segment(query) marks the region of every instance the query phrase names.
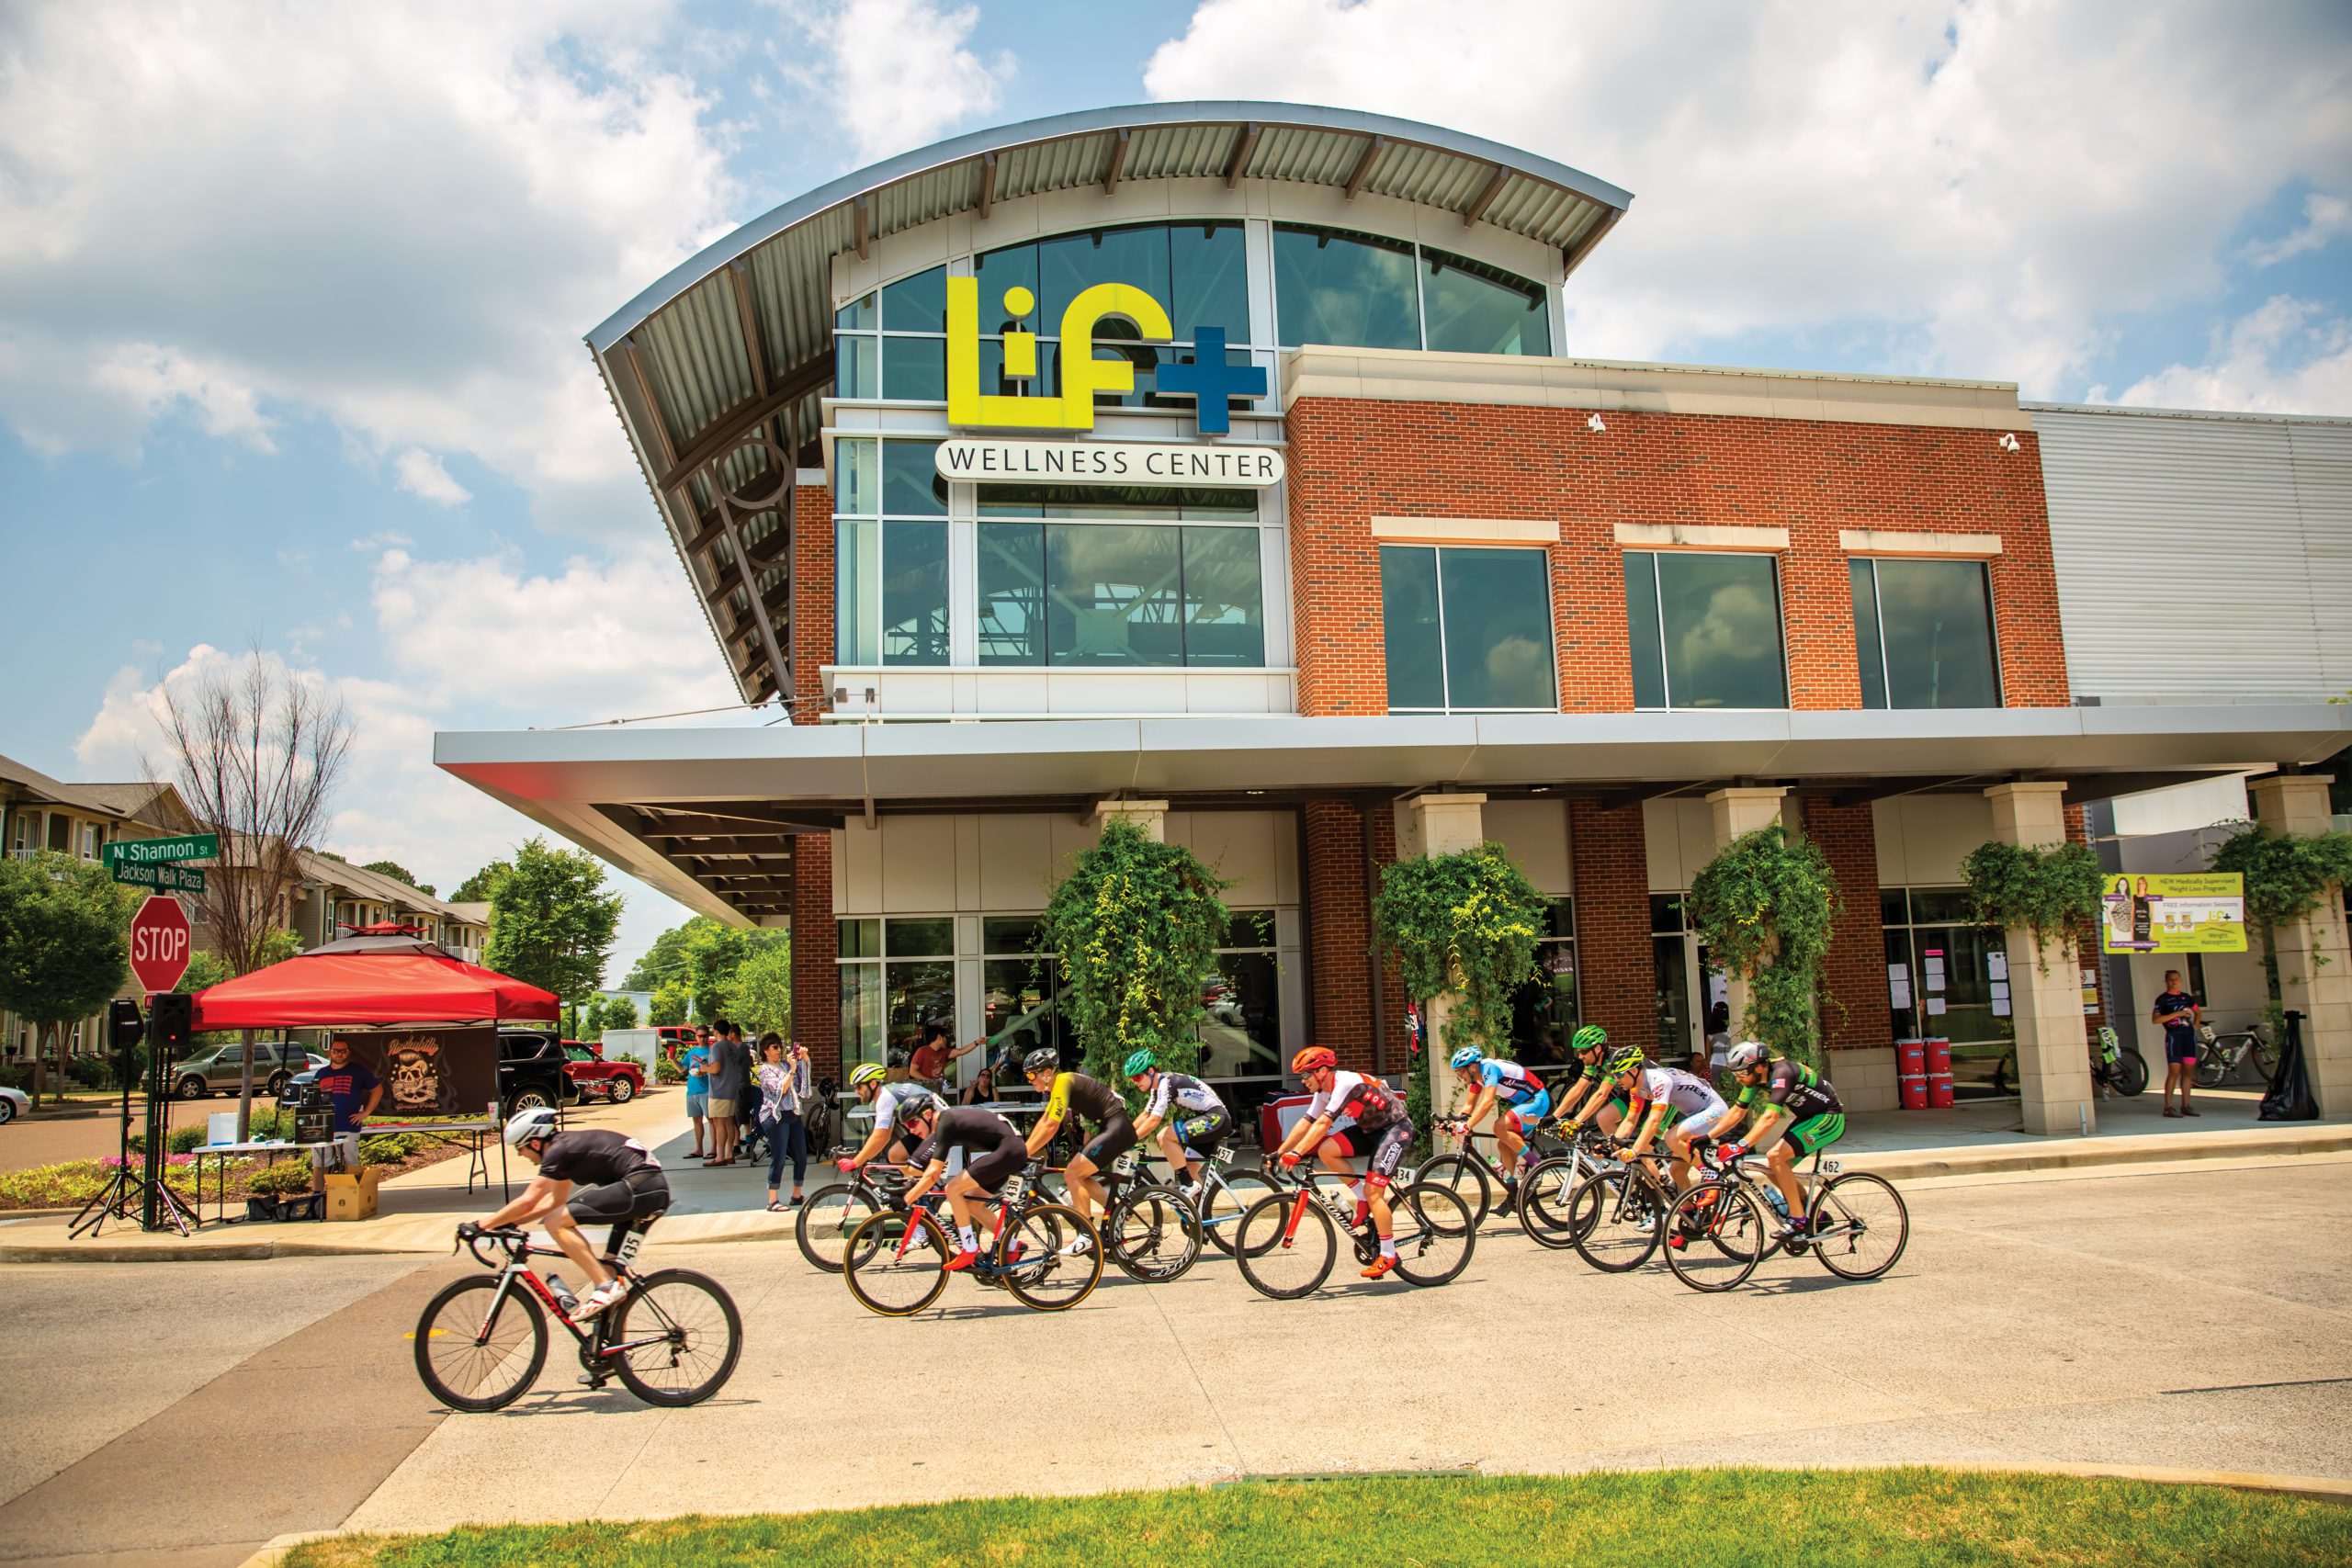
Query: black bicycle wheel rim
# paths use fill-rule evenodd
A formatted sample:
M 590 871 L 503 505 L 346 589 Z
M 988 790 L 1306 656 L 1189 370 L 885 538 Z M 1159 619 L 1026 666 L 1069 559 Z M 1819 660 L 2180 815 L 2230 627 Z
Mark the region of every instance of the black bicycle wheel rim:
M 2251 1043 L 2249 1055 L 2257 1074 L 2263 1082 L 2267 1083 L 2274 1079 L 2279 1059 L 2280 1046 L 2257 1035 Z
M 829 1272 L 841 1272 L 843 1248 L 852 1232 L 880 1207 L 872 1198 L 853 1186 L 843 1184 L 829 1187 L 808 1196 L 795 1218 L 795 1238 L 801 1253 L 813 1266 Z
M 2222 1084 L 2229 1074 L 2229 1063 L 2226 1055 L 2217 1049 L 2200 1052 L 2193 1069 L 2193 1080 L 2197 1088 L 2212 1089 Z
M 500 1283 L 497 1277 L 472 1277 L 453 1282 L 435 1294 L 424 1308 L 413 1335 L 414 1363 L 421 1380 L 436 1399 L 454 1409 L 476 1413 L 493 1411 L 511 1404 L 530 1388 L 544 1366 L 548 1345 L 545 1314 L 526 1285 L 516 1281 L 499 1303 L 488 1343 L 476 1344 Z
M 945 1288 L 947 1278 L 944 1267 L 954 1252 L 941 1225 L 928 1213 L 891 1211 L 870 1215 L 853 1232 L 844 1248 L 842 1275 L 854 1300 L 876 1314 L 898 1317 L 914 1315 L 932 1305 Z M 916 1233 L 908 1238 L 910 1224 Z
M 1221 1177 L 1222 1188 L 1204 1184 L 1206 1210 L 1201 1214 L 1201 1228 L 1204 1240 L 1228 1257 L 1233 1254 L 1241 1220 L 1250 1207 L 1276 1190 L 1272 1183 L 1252 1171 L 1223 1173 Z
M 1634 1179 L 1623 1170 L 1604 1170 L 1585 1179 L 1570 1199 L 1570 1224 L 1574 1249 L 1591 1266 L 1605 1272 L 1628 1272 L 1646 1263 L 1658 1247 L 1662 1206 L 1652 1193 L 1629 1187 Z
M 652 1405 L 682 1408 L 708 1399 L 728 1382 L 740 1359 L 742 1339 L 741 1317 L 729 1294 L 713 1280 L 695 1271 L 669 1269 L 645 1275 L 621 1306 L 619 1322 L 611 1328 L 612 1345 L 628 1347 L 611 1357 L 621 1382 L 636 1396 Z
M 1276 1300 L 1297 1300 L 1321 1288 L 1337 1260 L 1338 1243 L 1330 1217 L 1310 1199 L 1295 1232 L 1283 1235 L 1297 1194 L 1278 1190 L 1254 1203 L 1245 1215 L 1237 1235 L 1236 1263 L 1246 1280 L 1261 1293 Z
M 1553 1250 L 1571 1248 L 1576 1232 L 1572 1222 L 1571 1201 L 1579 1175 L 1577 1162 L 1571 1156 L 1542 1160 L 1522 1177 L 1517 1217 L 1522 1230 L 1537 1244 Z
M 1083 1302 L 1100 1281 L 1103 1264 L 1102 1241 L 1091 1225 L 1073 1210 L 1058 1205 L 1041 1205 L 1018 1213 L 999 1239 L 996 1254 L 1006 1290 L 1025 1305 L 1041 1312 L 1065 1311 Z M 1061 1249 L 1080 1235 L 1091 1238 L 1094 1244 L 1080 1253 L 1068 1254 Z M 1016 1243 L 1022 1247 L 1021 1267 L 1011 1267 L 1005 1263 Z
M 1200 1224 L 1190 1204 L 1174 1190 L 1155 1185 L 1141 1188 L 1123 1196 L 1105 1218 L 1102 1236 L 1113 1261 L 1130 1277 L 1144 1282 L 1168 1282 L 1188 1271 L 1200 1254 Z
M 1417 1287 L 1440 1287 L 1458 1277 L 1474 1255 L 1476 1238 L 1476 1226 L 1468 1223 L 1467 1201 L 1454 1190 L 1418 1182 L 1391 1198 L 1392 1236 L 1396 1247 L 1396 1274 Z
M 1848 1173 L 1827 1181 L 1809 1210 L 1809 1248 L 1827 1269 L 1842 1278 L 1860 1280 L 1878 1278 L 1893 1268 L 1907 1247 L 1907 1209 L 1895 1188 L 1883 1178 L 1868 1173 Z
M 1770 1246 L 1764 1209 L 1750 1192 L 1736 1183 L 1710 1180 L 1699 1183 L 1678 1198 L 1667 1220 L 1666 1256 L 1671 1271 L 1686 1287 L 1712 1294 L 1736 1288 L 1750 1277 Z M 1684 1238 L 1681 1247 L 1674 1245 L 1678 1235 Z
M 1471 1229 L 1483 1224 L 1490 1210 L 1493 1198 L 1487 1175 L 1476 1162 L 1462 1155 L 1444 1155 L 1422 1164 L 1414 1174 L 1414 1184 L 1433 1186 L 1453 1191 L 1469 1214 Z

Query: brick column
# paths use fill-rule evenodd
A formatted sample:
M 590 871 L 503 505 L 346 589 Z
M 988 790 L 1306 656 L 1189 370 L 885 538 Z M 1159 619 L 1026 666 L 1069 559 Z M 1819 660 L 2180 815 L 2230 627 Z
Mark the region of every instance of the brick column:
M 2068 953 L 2053 942 L 2039 950 L 2030 931 L 2016 928 L 2005 933 L 2025 1132 L 2065 1136 L 2096 1130 L 2097 1107 L 2093 1098 L 2078 971 Z M 2062 782 L 1998 784 L 1984 791 L 1993 806 L 1996 838 L 2002 842 L 2043 850 L 2064 843 L 2067 835 Z
M 2321 1114 L 2334 1118 L 2352 1113 L 2352 945 L 2348 945 L 2341 888 L 2331 885 L 2310 917 L 2273 933 L 2283 1007 L 2303 1015 L 2300 1026 L 2308 1076 Z M 2256 821 L 2267 832 L 2316 836 L 2332 829 L 2327 775 L 2275 775 L 2254 782 L 2250 789 Z
M 1719 850 L 1745 834 L 1782 820 L 1782 807 L 1787 792 L 1783 787 L 1733 787 L 1710 792 L 1705 797 L 1711 810 L 1715 845 Z M 1750 981 L 1726 969 L 1726 991 L 1731 1030 L 1736 1038 L 1745 1035 L 1751 1027 L 1747 1021 L 1752 1000 Z M 1786 1042 L 1767 1042 L 1785 1050 Z
M 832 904 L 831 834 L 816 833 L 794 837 L 794 877 L 790 930 L 793 981 L 793 1036 L 808 1049 L 812 1074 L 841 1078 L 840 1000 L 836 924 Z
M 1304 807 L 1304 846 L 1308 927 L 1306 936 L 1314 1031 L 1312 1043 L 1337 1052 L 1342 1066 L 1363 1073 L 1373 1070 L 1369 959 L 1371 931 L 1363 819 L 1352 802 L 1326 798 L 1306 802 Z
M 820 667 L 834 660 L 835 541 L 828 487 L 800 485 L 792 493 L 792 617 L 788 633 L 793 671 L 794 723 L 820 723 L 827 700 Z
M 1825 966 L 1821 1021 L 1825 1047 L 1838 1054 L 1826 1068 L 1849 1110 L 1892 1110 L 1898 1102 L 1872 809 L 1868 804 L 1839 807 L 1824 797 L 1810 797 L 1804 803 L 1806 836 L 1822 850 L 1838 883 L 1841 903 Z
M 1651 942 L 1644 815 L 1638 805 L 1608 811 L 1589 799 L 1570 801 L 1570 841 L 1574 866 L 1581 1021 L 1600 1025 L 1615 1044 L 1636 1044 L 1653 1053 L 1657 1045 L 1655 965 Z

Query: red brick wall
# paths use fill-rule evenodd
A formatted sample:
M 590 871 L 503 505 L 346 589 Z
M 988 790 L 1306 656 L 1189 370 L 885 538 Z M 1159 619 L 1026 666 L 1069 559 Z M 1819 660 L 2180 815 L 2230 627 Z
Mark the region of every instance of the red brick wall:
M 1363 819 L 1353 801 L 1326 798 L 1305 803 L 1303 827 L 1308 912 L 1307 961 L 1312 998 L 1313 1043 L 1335 1050 L 1343 1066 L 1362 1071 L 1373 1066 L 1369 951 L 1371 936 Z
M 841 1077 L 840 1003 L 839 978 L 836 964 L 838 933 L 832 906 L 830 835 L 804 833 L 794 838 L 794 883 L 791 919 L 793 987 L 793 1036 L 808 1049 L 813 1073 Z
M 1867 803 L 1842 807 L 1823 797 L 1804 800 L 1804 832 L 1824 852 L 1838 881 L 1842 902 L 1825 969 L 1820 1028 L 1830 1050 L 1889 1045 L 1894 1039 L 1880 901 L 1872 807 Z
M 1758 525 L 1788 528 L 1792 547 L 1780 554 L 1792 708 L 1831 709 L 1860 706 L 1847 556 L 1838 539 L 1846 527 L 2001 535 L 2005 550 L 1990 566 L 2006 703 L 2015 706 L 2066 706 L 2067 690 L 2037 438 L 2020 430 L 2021 453 L 2000 453 L 1988 431 L 1661 413 L 1610 413 L 1604 434 L 1585 429 L 1585 411 L 1306 398 L 1290 409 L 1289 517 L 1302 714 L 1383 713 L 1386 681 L 1374 515 L 1462 516 L 1557 521 L 1563 538 L 1551 551 L 1561 709 L 1571 712 L 1627 711 L 1634 701 L 1617 523 Z
M 823 486 L 797 486 L 793 492 L 792 592 L 793 615 L 789 634 L 793 673 L 794 723 L 820 723 L 826 704 L 820 667 L 831 662 L 834 655 L 834 537 L 829 489 Z
M 1657 1043 L 1655 969 L 1649 928 L 1645 840 L 1642 809 L 1636 805 L 1606 811 L 1596 802 L 1578 800 L 1570 802 L 1570 835 L 1575 881 L 1581 1010 L 1584 1022 L 1600 1024 L 1614 1042 L 1655 1049 Z

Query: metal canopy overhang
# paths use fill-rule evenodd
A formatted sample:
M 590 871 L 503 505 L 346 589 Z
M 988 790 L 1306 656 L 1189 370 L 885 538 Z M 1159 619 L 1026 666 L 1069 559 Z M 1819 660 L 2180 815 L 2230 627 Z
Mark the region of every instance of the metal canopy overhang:
M 735 800 L 831 813 L 920 802 L 922 809 L 980 809 L 1032 801 L 1040 808 L 1120 795 L 1200 798 L 1461 787 L 1637 795 L 1712 780 L 1752 779 L 1883 795 L 1888 784 L 1973 788 L 2018 777 L 2064 780 L 2075 803 L 2224 774 L 2320 764 L 2352 742 L 2352 707 L 2297 705 L 1906 711 L 1761 712 L 997 722 L 954 725 L 843 725 L 736 728 L 441 733 L 435 740 L 437 765 L 700 910 L 731 919 L 788 908 L 789 838 L 770 854 L 731 840 L 718 852 L 733 876 L 764 885 L 756 899 L 723 897 L 707 857 L 686 855 L 695 871 L 632 829 L 628 807 L 684 807 Z

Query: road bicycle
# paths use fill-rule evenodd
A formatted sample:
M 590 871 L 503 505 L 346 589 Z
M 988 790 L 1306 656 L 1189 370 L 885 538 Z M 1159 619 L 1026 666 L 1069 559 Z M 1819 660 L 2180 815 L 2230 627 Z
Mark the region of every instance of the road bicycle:
M 1725 1292 L 1744 1282 L 1762 1260 L 1777 1248 L 1796 1257 L 1809 1251 L 1831 1272 L 1848 1280 L 1875 1280 L 1895 1266 L 1907 1244 L 1907 1208 L 1890 1181 L 1869 1172 L 1843 1172 L 1841 1160 L 1815 1152 L 1800 1184 L 1807 1224 L 1802 1236 L 1785 1232 L 1785 1203 L 1771 1182 L 1752 1172 L 1753 1160 L 1742 1160 L 1734 1173 L 1717 1170 L 1680 1195 L 1669 1211 L 1664 1227 L 1669 1268 L 1684 1284 L 1702 1292 Z M 1758 1189 L 1770 1195 L 1770 1202 L 1758 1197 Z
M 689 1406 L 715 1395 L 734 1371 L 741 1348 L 741 1325 L 736 1306 L 724 1288 L 702 1273 L 673 1268 L 639 1274 L 632 1264 L 649 1221 L 615 1225 L 604 1262 L 628 1287 L 624 1296 L 584 1324 L 574 1315 L 577 1305 L 554 1275 L 542 1278 L 529 1264 L 530 1257 L 560 1257 L 560 1249 L 531 1245 L 527 1231 L 460 1225 L 458 1239 L 493 1277 L 466 1277 L 445 1287 L 425 1304 L 413 1336 L 416 1372 L 435 1397 L 454 1409 L 476 1413 L 499 1410 L 522 1396 L 538 1377 L 548 1354 L 549 1314 L 576 1338 L 585 1385 L 595 1390 L 615 1377 L 648 1404 Z M 505 1253 L 503 1264 L 483 1252 L 485 1243 Z
M 1617 1146 L 1609 1135 L 1593 1126 L 1581 1126 L 1572 1134 L 1565 1152 L 1542 1158 L 1522 1172 L 1516 1216 L 1524 1233 L 1539 1245 L 1555 1250 L 1572 1247 L 1580 1224 L 1588 1230 L 1598 1215 L 1597 1205 L 1587 1210 L 1580 1223 L 1571 1203 L 1577 1188 L 1589 1176 L 1613 1165 L 1611 1151 Z M 1563 1123 L 1548 1122 L 1544 1130 L 1555 1136 L 1566 1130 Z
M 1672 1156 L 1667 1150 L 1655 1149 L 1637 1156 L 1623 1152 L 1623 1146 L 1612 1142 L 1605 1145 L 1623 1163 L 1593 1171 L 1572 1190 L 1566 1204 L 1569 1243 L 1589 1265 L 1608 1272 L 1628 1272 L 1649 1261 L 1663 1239 L 1665 1216 L 1680 1194 L 1664 1170 Z
M 842 1181 L 832 1183 L 808 1195 L 795 1217 L 795 1240 L 807 1261 L 824 1271 L 839 1273 L 848 1237 L 868 1216 L 899 1204 L 899 1194 L 910 1185 L 913 1173 L 910 1168 L 876 1160 L 861 1167 Z M 825 1158 L 831 1163 L 852 1156 L 857 1151 L 843 1145 L 831 1151 Z M 936 1213 L 944 1195 L 936 1188 L 922 1202 Z
M 1003 1289 L 1034 1311 L 1065 1311 L 1083 1301 L 1102 1278 L 1103 1251 L 1094 1228 L 1067 1206 L 1042 1201 L 1035 1190 L 1045 1170 L 1042 1161 L 1034 1161 L 1008 1180 L 996 1199 L 997 1226 L 985 1254 L 967 1270 L 978 1284 Z M 849 1236 L 843 1258 L 843 1273 L 850 1291 L 862 1305 L 881 1315 L 905 1317 L 923 1312 L 938 1299 L 950 1277 L 944 1267 L 959 1250 L 942 1221 L 925 1208 L 887 1210 L 868 1217 Z M 1089 1244 L 1080 1250 L 1070 1250 L 1080 1239 Z
M 1464 1117 L 1450 1117 L 1433 1123 L 1437 1133 L 1463 1138 L 1463 1146 L 1458 1152 L 1435 1156 L 1410 1173 L 1410 1180 L 1436 1184 L 1454 1191 L 1472 1210 L 1475 1224 L 1483 1224 L 1492 1210 L 1497 1190 L 1511 1186 L 1498 1164 L 1476 1146 L 1478 1142 L 1493 1142 L 1495 1135 L 1489 1133 L 1468 1134 Z M 1556 1122 L 1548 1121 L 1531 1131 L 1522 1157 L 1521 1177 L 1540 1160 L 1536 1148 L 1538 1140 L 1556 1151 Z
M 1369 1266 L 1379 1255 L 1379 1238 L 1369 1219 L 1368 1205 L 1360 1200 L 1353 1216 L 1323 1183 L 1343 1179 L 1329 1172 L 1285 1173 L 1275 1168 L 1266 1173 L 1277 1190 L 1255 1202 L 1245 1213 L 1237 1233 L 1236 1261 L 1246 1280 L 1261 1293 L 1277 1300 L 1294 1300 L 1314 1292 L 1326 1281 L 1338 1258 L 1338 1235 L 1349 1235 L 1360 1264 Z M 1395 1275 L 1416 1286 L 1442 1286 L 1460 1275 L 1475 1251 L 1476 1236 L 1466 1201 L 1449 1188 L 1417 1181 L 1389 1191 L 1396 1257 Z
M 2281 1050 L 2266 1022 L 2258 1022 L 2238 1031 L 2218 1033 L 2209 1025 L 2200 1023 L 2198 1029 L 2198 1052 L 2194 1073 L 2195 1085 L 2201 1089 L 2215 1089 L 2235 1074 L 2241 1066 L 2250 1060 L 2262 1082 L 2268 1083 L 2275 1077 Z
M 1175 1186 L 1143 1173 L 1143 1150 L 1130 1147 L 1097 1176 L 1105 1194 L 1100 1235 L 1108 1257 L 1129 1277 L 1144 1282 L 1162 1282 L 1181 1277 L 1198 1258 L 1202 1239 L 1201 1222 L 1190 1199 Z

